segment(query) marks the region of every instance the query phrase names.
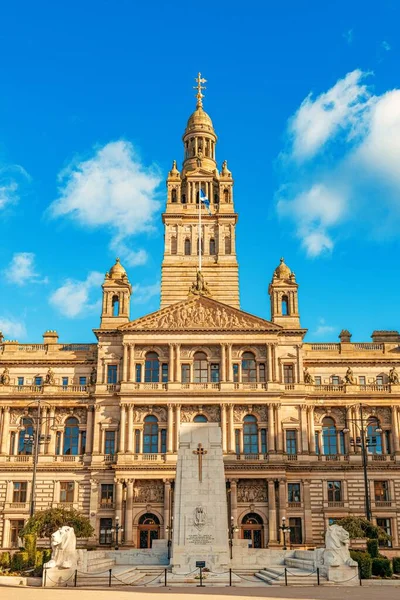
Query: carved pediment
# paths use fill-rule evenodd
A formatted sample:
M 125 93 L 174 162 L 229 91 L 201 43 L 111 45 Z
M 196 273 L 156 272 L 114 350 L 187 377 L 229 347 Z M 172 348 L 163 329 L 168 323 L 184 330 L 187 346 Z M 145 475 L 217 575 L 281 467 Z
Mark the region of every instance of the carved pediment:
M 193 330 L 224 331 L 253 331 L 276 332 L 281 330 L 280 326 L 263 319 L 254 316 L 204 296 L 200 296 L 170 306 L 141 318 L 123 325 L 119 329 L 123 331 L 146 331 L 150 330 L 183 331 Z

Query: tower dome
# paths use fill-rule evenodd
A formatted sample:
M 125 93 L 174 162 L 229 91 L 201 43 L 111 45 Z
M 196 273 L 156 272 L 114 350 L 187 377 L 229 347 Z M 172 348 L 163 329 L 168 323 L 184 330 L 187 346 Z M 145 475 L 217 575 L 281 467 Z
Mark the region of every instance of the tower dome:
M 274 278 L 276 278 L 282 280 L 293 280 L 294 278 L 294 273 L 292 273 L 291 269 L 285 264 L 283 256 L 280 260 L 280 262 L 279 266 L 275 269 L 274 274 Z
M 212 121 L 209 115 L 204 110 L 201 104 L 198 103 L 196 108 L 189 118 L 186 127 L 185 134 L 200 130 L 210 132 L 215 134 Z
M 127 277 L 126 271 L 122 265 L 121 266 L 120 259 L 116 257 L 116 262 L 112 267 L 109 272 L 109 278 L 115 280 L 119 279 L 123 279 Z

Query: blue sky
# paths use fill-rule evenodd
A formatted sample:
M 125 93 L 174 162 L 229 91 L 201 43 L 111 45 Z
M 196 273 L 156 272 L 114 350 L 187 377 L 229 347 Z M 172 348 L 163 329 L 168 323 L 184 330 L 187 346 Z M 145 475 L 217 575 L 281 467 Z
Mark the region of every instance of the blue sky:
M 8 339 L 39 342 L 45 329 L 57 329 L 63 342 L 93 341 L 92 328 L 99 326 L 100 285 L 105 272 L 120 254 L 134 288 L 131 318 L 157 309 L 163 241 L 161 213 L 165 198 L 165 178 L 173 159 L 182 160 L 181 135 L 195 105 L 193 79 L 200 70 L 208 80 L 204 105 L 213 120 L 219 138 L 217 154 L 219 165 L 226 158 L 235 178 L 235 207 L 239 214 L 237 233 L 242 309 L 269 319 L 268 284 L 281 255 L 297 274 L 302 325 L 309 329 L 307 340 L 335 341 L 342 327 L 351 330 L 354 339 L 367 341 L 373 329 L 398 329 L 400 190 L 400 96 L 398 24 L 400 20 L 400 3 L 393 1 L 302 1 L 160 2 L 140 3 L 126 0 L 12 1 L 0 6 L 0 268 L 1 272 L 0 327 Z

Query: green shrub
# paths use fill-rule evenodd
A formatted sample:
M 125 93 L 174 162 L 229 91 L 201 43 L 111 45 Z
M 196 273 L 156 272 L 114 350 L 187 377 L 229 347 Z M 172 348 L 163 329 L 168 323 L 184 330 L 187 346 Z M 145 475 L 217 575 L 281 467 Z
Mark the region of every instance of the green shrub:
M 11 560 L 11 571 L 22 571 L 29 567 L 29 556 L 28 552 L 24 551 L 14 553 Z
M 36 535 L 32 534 L 26 534 L 24 538 L 24 546 L 25 550 L 28 554 L 29 558 L 29 565 L 34 566 L 36 558 Z
M 393 567 L 393 573 L 398 574 L 400 574 L 400 557 L 394 557 L 392 561 Z
M 388 558 L 380 557 L 372 559 L 372 574 L 376 576 L 385 578 L 389 578 L 393 575 L 392 569 L 391 562 Z
M 2 569 L 6 569 L 10 568 L 11 561 L 11 557 L 9 552 L 2 552 L 0 556 L 0 566 Z
M 360 575 L 361 579 L 367 579 L 371 578 L 372 572 L 372 558 L 368 553 L 359 551 L 350 551 L 351 558 L 358 563 Z
M 379 546 L 378 539 L 368 539 L 367 542 L 367 551 L 371 557 L 372 558 L 378 558 L 379 556 Z
M 45 549 L 41 552 L 43 553 L 43 557 L 42 564 L 46 563 L 46 562 L 50 561 L 52 553 L 51 549 Z

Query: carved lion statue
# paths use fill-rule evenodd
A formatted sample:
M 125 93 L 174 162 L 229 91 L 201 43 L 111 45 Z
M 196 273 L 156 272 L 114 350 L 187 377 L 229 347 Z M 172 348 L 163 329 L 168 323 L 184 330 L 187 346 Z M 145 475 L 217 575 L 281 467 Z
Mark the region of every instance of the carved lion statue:
M 349 566 L 355 566 L 358 564 L 353 560 L 351 559 L 349 550 L 350 540 L 349 534 L 343 527 L 336 524 L 334 524 L 328 527 L 325 538 L 325 549 L 323 557 L 324 563 L 327 566 L 340 566 L 344 565 Z
M 51 535 L 51 545 L 52 553 L 51 560 L 44 564 L 44 568 L 52 568 L 56 567 L 63 568 L 75 568 L 77 563 L 76 538 L 75 533 L 73 528 L 69 526 L 63 526 Z

